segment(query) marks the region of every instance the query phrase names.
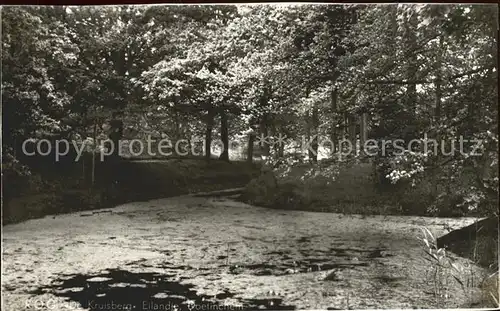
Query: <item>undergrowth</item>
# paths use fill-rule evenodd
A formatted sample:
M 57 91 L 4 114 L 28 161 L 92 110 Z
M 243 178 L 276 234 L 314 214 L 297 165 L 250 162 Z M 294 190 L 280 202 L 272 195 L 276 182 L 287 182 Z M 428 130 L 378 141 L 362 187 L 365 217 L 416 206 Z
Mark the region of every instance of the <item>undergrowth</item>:
M 91 181 L 90 160 L 85 163 L 80 162 L 67 167 L 49 166 L 33 169 L 28 176 L 17 174 L 4 174 L 4 192 L 2 210 L 4 224 L 14 223 L 29 219 L 42 217 L 49 215 L 101 208 L 106 208 L 127 202 L 142 201 L 191 193 L 224 189 L 244 186 L 254 177 L 258 175 L 258 167 L 249 165 L 244 162 L 227 162 L 216 160 L 207 161 L 196 159 L 174 159 L 167 162 L 135 162 L 123 161 L 113 167 L 109 167 L 104 163 L 96 162 L 94 185 Z
M 484 308 L 499 307 L 499 283 L 498 266 L 482 271 L 476 268 L 474 260 L 467 261 L 463 264 L 460 263 L 451 256 L 445 248 L 438 247 L 437 238 L 426 228 L 422 228 L 423 237 L 419 238 L 423 243 L 424 257 L 427 263 L 427 268 L 426 279 L 432 288 L 437 308 L 442 308 L 446 305 L 446 301 L 453 298 L 453 295 L 460 294 L 451 291 L 453 281 L 461 288 L 462 294 L 466 297 L 467 305 L 466 307 L 480 307 Z M 476 243 L 480 243 L 480 239 L 476 239 Z
M 348 214 L 383 215 L 408 215 L 450 217 L 473 216 L 489 213 L 496 202 L 486 202 L 490 205 L 478 205 L 469 197 L 470 179 L 468 175 L 463 173 L 463 179 L 453 181 L 453 187 L 449 187 L 450 181 L 437 179 L 432 175 L 425 176 L 416 185 L 409 182 L 401 181 L 395 184 L 382 182 L 373 163 L 354 160 L 337 164 L 331 160 L 321 161 L 317 163 L 299 162 L 289 163 L 279 162 L 273 167 L 269 165 L 267 174 L 272 171 L 276 183 L 269 184 L 258 178 L 247 185 L 244 198 L 248 198 L 247 202 L 263 206 L 289 210 L 301 210 L 323 212 L 332 212 Z

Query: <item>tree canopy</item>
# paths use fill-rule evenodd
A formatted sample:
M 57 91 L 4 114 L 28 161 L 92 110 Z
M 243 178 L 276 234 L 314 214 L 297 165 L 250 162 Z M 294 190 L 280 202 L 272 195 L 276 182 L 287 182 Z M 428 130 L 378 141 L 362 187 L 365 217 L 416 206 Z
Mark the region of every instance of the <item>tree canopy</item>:
M 103 131 L 102 124 L 118 117 L 129 131 L 178 138 L 200 136 L 211 143 L 213 131 L 227 148 L 230 138 L 262 135 L 269 138 L 262 143 L 264 154 L 274 160 L 292 157 L 275 140 L 282 134 L 289 144 L 304 135 L 312 140 L 311 148 L 302 160 L 316 162 L 321 137 L 327 137 L 335 142 L 347 137 L 355 144 L 372 138 L 378 142 L 378 153 L 373 158 L 384 180 L 394 183 L 404 181 L 418 184 L 419 178 L 438 169 L 449 179 L 457 178 L 464 170 L 471 168 L 476 172 L 475 195 L 481 197 L 498 194 L 498 118 L 498 14 L 496 5 L 277 5 L 200 6 L 28 7 L 2 7 L 2 82 L 4 159 L 16 158 L 24 140 L 47 137 L 93 139 Z M 404 154 L 381 153 L 381 141 L 391 139 L 408 140 L 425 137 L 449 141 L 466 137 L 465 152 L 449 155 L 416 147 L 406 149 Z M 339 146 L 333 146 L 328 157 L 338 159 Z M 226 152 L 220 156 L 228 160 Z

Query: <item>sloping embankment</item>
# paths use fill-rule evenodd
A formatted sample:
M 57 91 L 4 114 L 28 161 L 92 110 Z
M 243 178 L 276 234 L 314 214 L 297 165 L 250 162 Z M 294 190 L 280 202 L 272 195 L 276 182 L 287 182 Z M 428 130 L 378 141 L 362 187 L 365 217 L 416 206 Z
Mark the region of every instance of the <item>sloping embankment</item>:
M 447 249 L 460 256 L 471 259 L 484 267 L 492 269 L 498 268 L 498 264 L 499 228 L 499 217 L 490 217 L 478 221 L 468 226 L 452 231 L 437 239 L 438 247 L 444 247 Z

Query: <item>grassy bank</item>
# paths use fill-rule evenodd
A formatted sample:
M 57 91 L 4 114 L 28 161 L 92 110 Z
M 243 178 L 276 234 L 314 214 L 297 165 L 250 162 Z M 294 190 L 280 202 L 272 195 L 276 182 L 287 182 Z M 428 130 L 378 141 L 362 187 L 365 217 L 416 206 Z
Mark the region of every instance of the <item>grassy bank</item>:
M 16 180 L 10 179 L 9 187 L 16 187 L 7 191 L 10 195 L 4 198 L 4 204 L 2 208 L 4 224 L 13 223 L 54 214 L 111 207 L 119 204 L 136 201 L 142 201 L 185 194 L 202 191 L 208 191 L 243 186 L 258 174 L 258 169 L 243 162 L 225 162 L 217 160 L 206 161 L 198 159 L 174 159 L 166 161 L 121 161 L 112 165 L 106 163 L 96 162 L 93 186 L 90 165 L 91 161 L 87 160 L 87 167 L 80 163 L 77 167 L 62 164 L 58 167 L 35 167 L 31 175 Z
M 463 179 L 455 182 L 447 180 L 437 180 L 431 176 L 426 176 L 415 185 L 405 182 L 394 184 L 382 184 L 376 174 L 372 163 L 354 163 L 340 168 L 330 175 L 324 173 L 329 169 L 329 164 L 325 163 L 323 168 L 321 163 L 314 168 L 309 164 L 298 165 L 290 169 L 285 173 L 275 169 L 262 172 L 260 176 L 249 183 L 246 187 L 242 198 L 245 202 L 262 206 L 290 210 L 296 210 L 343 213 L 348 214 L 433 216 L 444 217 L 483 216 L 495 210 L 497 202 L 486 202 L 475 209 L 469 209 L 464 203 L 464 194 L 470 186 L 466 172 Z

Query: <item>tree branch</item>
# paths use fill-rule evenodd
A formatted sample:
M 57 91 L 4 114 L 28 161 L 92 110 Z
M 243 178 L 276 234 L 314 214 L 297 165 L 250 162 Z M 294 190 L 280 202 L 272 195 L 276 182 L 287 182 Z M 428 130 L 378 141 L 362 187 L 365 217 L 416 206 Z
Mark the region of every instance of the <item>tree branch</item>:
M 425 84 L 429 84 L 438 82 L 438 79 L 433 79 L 431 80 L 409 80 L 411 81 L 405 80 L 375 80 L 367 82 L 367 84 L 391 84 L 402 85 Z M 444 78 L 440 81 L 450 81 L 469 75 L 476 73 L 493 68 L 492 66 L 487 66 L 489 67 L 482 67 L 472 70 L 468 71 L 445 78 Z

